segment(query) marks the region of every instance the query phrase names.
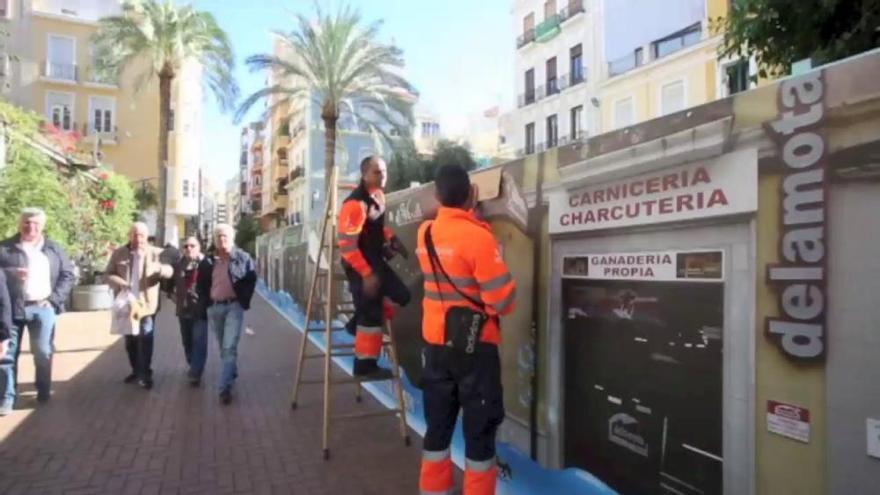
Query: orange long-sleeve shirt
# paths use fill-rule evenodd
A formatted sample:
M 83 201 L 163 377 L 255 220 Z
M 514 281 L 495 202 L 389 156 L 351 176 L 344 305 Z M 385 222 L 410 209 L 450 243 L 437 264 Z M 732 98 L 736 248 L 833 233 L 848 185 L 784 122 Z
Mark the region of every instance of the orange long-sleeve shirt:
M 516 285 L 500 253 L 497 242 L 488 224 L 477 220 L 472 213 L 460 209 L 441 207 L 435 220 L 423 223 L 419 228 L 417 253 L 421 269 L 425 277 L 424 288 L 422 331 L 426 343 L 444 345 L 445 314 L 448 307 L 463 306 L 478 309 L 455 290 L 439 269 L 436 274 L 432 268 L 425 244 L 425 232 L 430 225 L 432 238 L 440 263 L 457 287 L 471 298 L 482 301 L 488 315 L 507 315 L 515 309 Z M 494 317 L 486 323 L 481 338 L 482 342 L 500 343 L 500 329 Z

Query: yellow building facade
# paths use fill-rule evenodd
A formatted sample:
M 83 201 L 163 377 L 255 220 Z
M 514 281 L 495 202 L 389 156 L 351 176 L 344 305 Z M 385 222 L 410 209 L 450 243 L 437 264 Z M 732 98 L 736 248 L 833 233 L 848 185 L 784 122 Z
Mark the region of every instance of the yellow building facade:
M 135 81 L 145 66 L 133 66 L 124 71 L 119 80 L 103 77 L 92 69 L 90 38 L 97 30 L 99 18 L 120 13 L 119 3 L 114 0 L 90 1 L 26 0 L 22 2 L 8 2 L 5 17 L 0 22 L 9 33 L 3 97 L 18 105 L 44 116 L 46 123 L 64 131 L 76 132 L 80 137 L 79 145 L 83 150 L 95 152 L 101 164 L 129 178 L 135 187 L 153 187 L 158 191 L 160 168 L 158 161 L 159 107 L 158 82 L 152 79 L 138 89 Z M 166 238 L 174 242 L 183 235 L 184 218 L 198 213 L 198 188 L 200 105 L 199 68 L 195 66 L 184 68 L 174 84 L 169 138 L 168 211 Z M 154 210 L 142 212 L 154 231 L 158 212 Z
M 597 88 L 597 93 L 602 131 L 609 131 L 673 113 L 746 90 L 753 86 L 749 78 L 754 72 L 754 66 L 747 61 L 734 60 L 718 62 L 718 49 L 723 38 L 716 28 L 717 21 L 726 15 L 729 1 L 724 0 L 706 0 L 704 7 L 705 17 L 695 24 L 638 47 L 623 57 L 607 61 L 600 69 L 605 73 Z M 614 15 L 614 11 L 605 11 L 606 16 Z

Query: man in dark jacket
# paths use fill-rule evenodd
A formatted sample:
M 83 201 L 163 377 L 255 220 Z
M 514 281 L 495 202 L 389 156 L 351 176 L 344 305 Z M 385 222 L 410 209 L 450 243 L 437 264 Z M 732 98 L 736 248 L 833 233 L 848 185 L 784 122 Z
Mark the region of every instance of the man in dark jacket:
M 246 252 L 234 246 L 235 230 L 229 224 L 219 224 L 214 231 L 214 242 L 215 252 L 205 257 L 199 267 L 197 287 L 199 301 L 207 307 L 208 328 L 216 335 L 220 349 L 223 366 L 220 383 L 220 402 L 228 405 L 232 399 L 232 390 L 237 374 L 237 350 L 243 325 L 244 311 L 249 309 L 257 278 L 253 261 Z
M 11 344 L 12 323 L 11 310 L 11 303 L 4 272 L 0 269 L 0 363 L 4 363 L 15 358 L 9 353 Z M 8 407 L 0 407 L 0 416 L 8 415 L 12 409 L 11 405 Z
M 20 215 L 19 234 L 0 242 L 0 266 L 4 271 L 10 299 L 13 325 L 10 329 L 9 352 L 0 362 L 0 412 L 11 410 L 16 398 L 17 365 L 21 342 L 25 329 L 30 332 L 31 351 L 34 358 L 36 373 L 35 381 L 38 401 L 43 403 L 49 400 L 51 392 L 51 369 L 55 324 L 57 315 L 61 313 L 75 281 L 73 265 L 61 247 L 42 234 L 46 219 L 45 212 L 37 208 L 25 208 Z
M 176 313 L 179 319 L 181 338 L 187 364 L 189 365 L 189 374 L 190 384 L 195 387 L 199 386 L 207 355 L 207 323 L 204 305 L 199 304 L 199 299 L 197 289 L 198 268 L 203 258 L 200 248 L 200 242 L 194 237 L 189 237 L 183 242 L 184 254 L 175 265 L 175 273 L 173 282 L 176 307 Z

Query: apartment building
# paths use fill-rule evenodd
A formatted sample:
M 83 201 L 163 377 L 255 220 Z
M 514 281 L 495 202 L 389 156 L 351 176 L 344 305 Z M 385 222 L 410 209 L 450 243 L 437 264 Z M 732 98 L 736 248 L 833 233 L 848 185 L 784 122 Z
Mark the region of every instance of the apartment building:
M 0 0 L 0 26 L 9 32 L 4 53 L 0 53 L 0 74 L 3 96 L 15 104 L 44 115 L 47 123 L 66 131 L 75 132 L 81 136 L 80 146 L 95 155 L 105 166 L 140 183 L 159 185 L 159 166 L 157 154 L 159 121 L 158 84 L 153 80 L 139 91 L 135 91 L 135 79 L 144 67 L 129 67 L 117 81 L 92 68 L 90 37 L 96 31 L 99 18 L 122 13 L 118 0 Z M 172 89 L 172 113 L 169 124 L 168 210 L 166 239 L 174 243 L 185 233 L 185 220 L 198 214 L 198 172 L 200 159 L 199 138 L 201 111 L 200 69 L 197 63 L 183 68 Z M 157 212 L 151 210 L 144 215 L 155 229 Z
M 517 108 L 503 115 L 499 123 L 503 148 L 519 156 L 537 153 L 590 135 L 608 131 L 672 113 L 748 89 L 756 67 L 747 61 L 733 60 L 719 62 L 716 55 L 722 36 L 712 30 L 712 21 L 727 14 L 727 0 L 515 0 L 511 11 L 519 35 L 515 44 Z
M 262 207 L 263 139 L 263 122 L 253 122 L 243 127 L 241 133 L 241 147 L 239 177 L 241 185 L 240 212 L 260 215 Z

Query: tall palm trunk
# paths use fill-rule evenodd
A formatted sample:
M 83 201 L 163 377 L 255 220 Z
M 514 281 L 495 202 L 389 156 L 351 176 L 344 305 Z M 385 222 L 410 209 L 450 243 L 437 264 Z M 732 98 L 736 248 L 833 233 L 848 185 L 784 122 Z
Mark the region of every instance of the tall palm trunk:
M 171 87 L 174 76 L 173 68 L 166 66 L 159 74 L 160 124 L 158 146 L 159 178 L 159 208 L 156 233 L 158 245 L 163 247 L 165 243 L 166 218 L 168 197 L 167 191 L 168 187 L 168 143 L 171 97 Z
M 338 189 L 336 181 L 335 160 L 336 136 L 337 136 L 336 125 L 338 118 L 338 113 L 335 108 L 326 105 L 322 112 L 322 117 L 325 127 L 325 184 L 327 184 L 326 208 L 330 210 L 333 220 L 329 225 L 337 225 L 337 212 L 336 208 Z M 335 314 L 333 303 L 334 296 L 338 293 L 339 282 L 334 277 L 330 276 L 328 282 L 327 306 L 326 308 L 327 314 Z M 328 238 L 322 239 L 322 243 L 335 243 L 336 229 L 328 229 L 325 234 Z M 328 257 L 327 261 L 329 270 L 333 270 L 337 260 Z M 320 271 L 320 265 L 315 268 Z

